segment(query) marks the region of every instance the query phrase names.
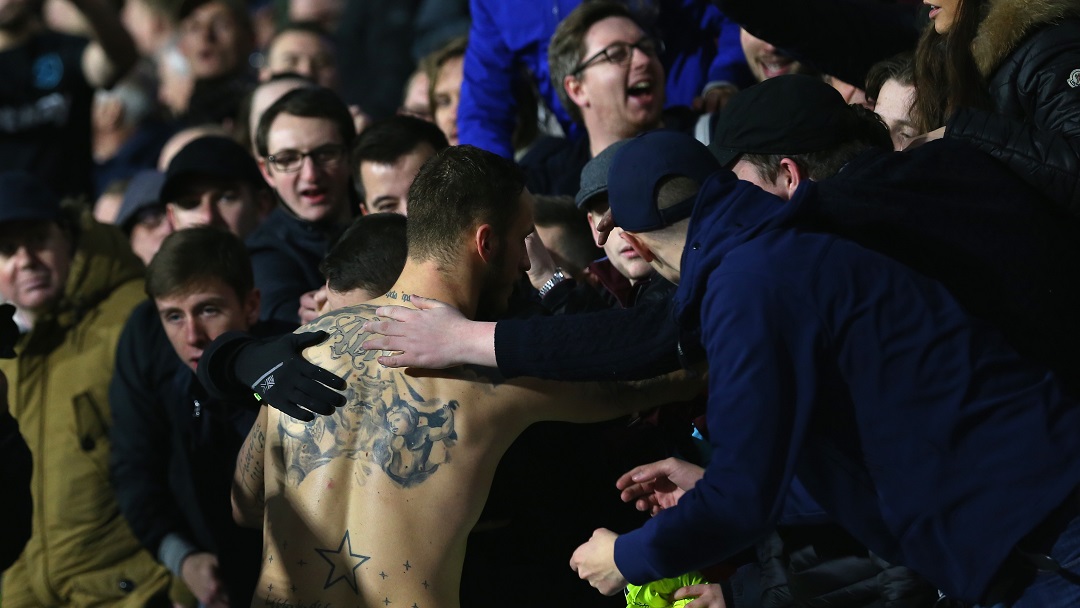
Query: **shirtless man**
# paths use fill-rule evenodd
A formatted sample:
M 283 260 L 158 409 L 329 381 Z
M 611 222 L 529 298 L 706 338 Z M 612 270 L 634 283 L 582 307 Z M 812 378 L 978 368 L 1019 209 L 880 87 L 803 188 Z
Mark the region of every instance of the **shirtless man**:
M 233 490 L 234 516 L 243 524 L 264 527 L 264 555 L 255 605 L 443 608 L 459 606 L 459 582 L 468 533 L 480 516 L 499 458 L 522 430 L 539 420 L 598 421 L 673 399 L 671 394 L 695 389 L 686 383 L 654 382 L 638 386 L 556 383 L 523 378 L 505 383 L 486 370 L 459 368 L 416 377 L 378 364 L 379 352 L 360 348 L 370 334 L 360 330 L 381 304 L 411 305 L 412 293 L 450 303 L 469 317 L 490 317 L 500 312 L 521 272 L 529 268 L 525 239 L 533 232 L 532 201 L 519 170 L 510 161 L 467 145 L 446 150 L 422 167 L 409 193 L 408 259 L 400 278 L 384 296 L 322 316 L 301 331 L 327 331 L 329 339 L 305 351 L 306 358 L 347 380 L 346 404 L 331 415 L 304 422 L 264 407 L 239 458 Z

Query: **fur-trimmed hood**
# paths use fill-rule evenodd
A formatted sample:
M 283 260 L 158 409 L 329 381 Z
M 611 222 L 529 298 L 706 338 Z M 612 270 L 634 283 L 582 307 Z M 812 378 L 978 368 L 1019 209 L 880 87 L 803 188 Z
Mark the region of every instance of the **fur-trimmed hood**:
M 979 26 L 978 32 L 972 44 L 973 55 L 977 66 L 984 77 L 988 77 L 1007 56 L 1029 35 L 1041 27 L 1071 17 L 1080 17 L 1080 0 L 989 0 L 987 15 Z

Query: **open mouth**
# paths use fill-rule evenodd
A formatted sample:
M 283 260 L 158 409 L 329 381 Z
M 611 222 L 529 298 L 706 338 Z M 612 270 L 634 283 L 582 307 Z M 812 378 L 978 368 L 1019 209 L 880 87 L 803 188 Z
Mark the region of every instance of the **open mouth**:
M 308 204 L 315 205 L 323 203 L 326 198 L 326 191 L 321 188 L 314 187 L 300 190 L 299 194 L 303 201 Z
M 929 17 L 930 19 L 934 19 L 940 11 L 941 7 L 936 5 L 928 4 L 930 8 Z
M 787 74 L 791 72 L 793 68 L 794 61 L 788 58 L 771 58 L 767 60 L 759 60 L 758 64 L 761 68 L 765 79 L 768 79 Z
M 629 96 L 634 97 L 639 97 L 650 96 L 653 92 L 653 84 L 651 80 L 643 80 L 629 86 L 627 91 Z

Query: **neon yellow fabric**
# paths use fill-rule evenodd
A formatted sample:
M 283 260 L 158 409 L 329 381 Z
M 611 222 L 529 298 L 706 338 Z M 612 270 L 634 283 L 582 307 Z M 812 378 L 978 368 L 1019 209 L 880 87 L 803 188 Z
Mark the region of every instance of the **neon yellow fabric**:
M 624 591 L 628 608 L 682 608 L 696 598 L 688 598 L 676 601 L 671 598 L 677 590 L 685 586 L 708 583 L 699 572 L 694 572 L 673 578 L 666 578 L 640 586 L 629 584 Z

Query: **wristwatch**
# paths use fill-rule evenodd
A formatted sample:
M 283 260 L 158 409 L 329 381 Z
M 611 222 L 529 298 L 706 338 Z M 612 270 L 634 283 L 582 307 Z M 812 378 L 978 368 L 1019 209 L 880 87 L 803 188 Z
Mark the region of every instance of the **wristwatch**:
M 568 278 L 564 273 L 563 269 L 559 267 L 556 267 L 554 272 L 550 278 L 541 286 L 538 292 L 541 299 L 545 297 L 555 286 Z

